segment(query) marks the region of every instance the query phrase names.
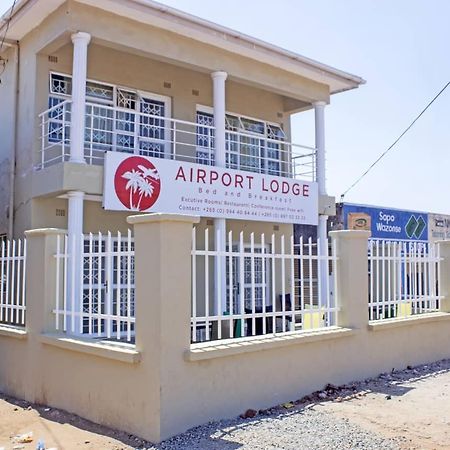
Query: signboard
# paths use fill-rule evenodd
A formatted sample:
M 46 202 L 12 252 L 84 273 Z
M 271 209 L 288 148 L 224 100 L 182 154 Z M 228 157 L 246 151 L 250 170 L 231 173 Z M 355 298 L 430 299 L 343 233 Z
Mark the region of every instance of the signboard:
M 146 157 L 115 152 L 107 152 L 105 156 L 104 189 L 103 205 L 106 210 L 173 213 L 195 215 L 204 217 L 318 225 L 318 187 L 315 183 L 244 171 L 233 170 L 172 160 Z
M 344 204 L 342 211 L 345 229 L 364 230 L 370 230 L 373 238 L 377 239 L 419 241 L 428 241 L 428 214 L 424 213 L 384 208 L 373 207 L 348 204 Z
M 434 214 L 428 214 L 428 238 L 429 242 L 434 242 L 440 240 L 450 240 L 450 215 Z

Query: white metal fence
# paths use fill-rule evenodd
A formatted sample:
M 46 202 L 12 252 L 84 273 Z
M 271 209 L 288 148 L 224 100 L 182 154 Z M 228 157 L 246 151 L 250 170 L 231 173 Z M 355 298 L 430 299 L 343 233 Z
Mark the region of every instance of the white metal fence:
M 245 241 L 243 232 L 235 236 L 230 230 L 224 251 L 211 250 L 209 230 L 199 234 L 194 227 L 192 238 L 192 281 L 191 340 L 194 342 L 243 337 L 248 336 L 274 334 L 327 327 L 336 325 L 338 308 L 334 300 L 334 274 L 337 259 L 335 249 L 331 249 L 326 241 L 322 257 L 321 243 L 315 244 L 311 241 L 294 243 L 293 236 L 289 237 L 270 235 L 267 240 L 263 233 L 256 239 L 253 233 L 249 235 L 249 240 Z M 221 283 L 214 280 L 223 280 L 226 284 L 221 288 L 214 288 Z
M 134 240 L 129 229 L 126 235 L 118 233 L 113 236 L 111 232 L 85 235 L 71 239 L 67 236 L 58 236 L 56 258 L 56 300 L 55 311 L 56 329 L 71 334 L 110 339 L 133 341 L 135 326 Z M 75 251 L 78 245 L 79 251 Z
M 180 160 L 208 165 L 215 165 L 214 148 L 215 127 L 203 121 L 197 123 L 116 107 L 86 102 L 85 149 L 85 157 L 88 164 L 103 164 L 105 150 L 139 154 L 145 156 Z M 315 166 L 316 148 L 291 143 L 282 136 L 271 133 L 271 137 L 248 131 L 243 132 L 230 129 L 226 134 L 226 155 L 227 167 L 260 173 L 311 180 L 315 178 Z M 72 100 L 63 100 L 39 115 L 40 123 L 41 157 L 39 168 L 43 168 L 59 162 L 68 161 L 70 156 L 70 133 Z
M 369 264 L 369 320 L 379 320 L 402 317 L 431 312 L 439 310 L 441 297 L 440 293 L 439 274 L 440 257 L 438 245 L 430 243 L 417 243 L 371 240 L 369 244 L 368 258 Z
M 25 286 L 26 274 L 26 239 L 19 239 L 15 240 L 1 240 L 0 267 L 0 324 L 14 325 L 19 326 L 25 326 L 26 306 Z

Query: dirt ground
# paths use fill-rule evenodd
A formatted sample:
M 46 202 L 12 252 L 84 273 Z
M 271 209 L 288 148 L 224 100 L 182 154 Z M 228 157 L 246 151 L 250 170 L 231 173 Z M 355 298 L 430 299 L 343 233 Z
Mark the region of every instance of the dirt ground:
M 19 450 L 20 446 L 25 450 L 34 450 L 39 440 L 43 440 L 46 449 L 69 450 L 126 450 L 138 448 L 142 448 L 142 441 L 130 435 L 105 428 L 60 410 L 38 405 L 31 405 L 26 402 L 14 399 L 0 394 L 0 450 L 10 450 L 17 446 Z M 32 443 L 21 444 L 13 437 L 30 433 L 34 433 Z
M 283 408 L 289 408 L 290 415 L 294 412 L 301 414 L 305 408 L 313 408 L 340 418 L 346 419 L 362 428 L 388 438 L 396 438 L 401 448 L 427 450 L 436 449 L 450 449 L 450 359 L 432 364 L 389 373 L 373 379 L 338 387 L 332 386 L 285 406 L 273 407 L 273 414 L 282 414 Z M 138 448 L 149 448 L 150 445 L 128 434 L 107 429 L 65 412 L 43 406 L 32 405 L 0 394 L 0 450 L 21 449 L 35 449 L 38 440 L 43 439 L 47 449 L 54 448 L 61 450 L 132 450 Z M 23 434 L 33 432 L 33 442 L 25 444 L 14 443 L 14 436 Z
M 315 406 L 318 410 L 330 412 L 340 417 L 344 417 L 363 428 L 377 433 L 385 437 L 404 438 L 404 448 L 411 449 L 431 450 L 438 449 L 450 449 L 450 364 L 447 360 L 429 366 L 425 366 L 397 373 L 387 374 L 362 386 L 361 394 L 349 401 L 335 402 L 328 402 Z

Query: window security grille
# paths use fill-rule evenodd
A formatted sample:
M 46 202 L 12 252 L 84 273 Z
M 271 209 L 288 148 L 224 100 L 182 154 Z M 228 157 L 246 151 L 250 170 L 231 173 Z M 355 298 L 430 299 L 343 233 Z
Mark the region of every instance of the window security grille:
M 85 143 L 86 157 L 93 159 L 102 158 L 103 152 L 113 150 L 130 153 L 135 153 L 146 156 L 164 158 L 170 152 L 169 136 L 170 132 L 167 128 L 164 118 L 168 115 L 167 99 L 95 81 L 87 81 L 86 90 L 86 112 Z M 70 98 L 72 93 L 72 81 L 71 76 L 51 73 L 49 102 L 48 139 L 50 143 L 70 143 L 70 119 L 71 107 L 70 103 L 61 108 L 54 108 Z
M 280 125 L 265 122 L 230 114 L 226 114 L 226 163 L 229 168 L 245 170 L 260 173 L 275 175 L 281 175 L 282 151 L 282 147 L 285 135 Z M 214 130 L 208 127 L 214 126 L 213 114 L 203 111 L 197 111 L 197 162 L 201 164 L 214 165 Z

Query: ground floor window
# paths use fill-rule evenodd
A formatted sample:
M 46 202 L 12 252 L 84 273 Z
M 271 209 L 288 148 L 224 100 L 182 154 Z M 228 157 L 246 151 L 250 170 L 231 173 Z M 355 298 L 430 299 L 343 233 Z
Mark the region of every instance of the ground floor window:
M 134 289 L 135 285 L 134 276 L 134 251 L 134 241 L 123 240 L 119 242 L 116 238 L 108 239 L 104 237 L 100 239 L 85 239 L 83 255 L 83 284 L 82 288 L 83 328 L 83 334 L 108 335 L 127 334 L 129 325 L 134 335 L 134 323 L 129 324 L 119 318 L 135 317 Z M 114 320 L 110 319 L 109 316 L 120 319 Z
M 250 256 L 242 258 L 232 256 L 231 267 L 232 276 L 230 278 L 230 265 L 228 260 L 226 269 L 227 285 L 227 294 L 226 313 L 237 313 L 241 312 L 241 304 L 245 311 L 251 312 L 254 304 L 256 310 L 262 311 L 264 302 L 266 306 L 271 304 L 270 288 L 271 282 L 271 276 L 270 263 L 268 259 L 256 256 Z M 270 251 L 269 245 L 264 248 L 260 247 L 254 247 L 254 253 L 260 254 L 264 251 L 267 255 Z M 244 247 L 244 253 L 251 253 L 251 247 L 248 245 Z M 233 245 L 233 252 L 239 252 L 238 245 Z M 241 270 L 241 265 L 243 265 L 243 277 L 240 276 Z M 232 311 L 230 307 L 230 299 L 232 299 Z

